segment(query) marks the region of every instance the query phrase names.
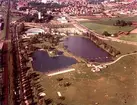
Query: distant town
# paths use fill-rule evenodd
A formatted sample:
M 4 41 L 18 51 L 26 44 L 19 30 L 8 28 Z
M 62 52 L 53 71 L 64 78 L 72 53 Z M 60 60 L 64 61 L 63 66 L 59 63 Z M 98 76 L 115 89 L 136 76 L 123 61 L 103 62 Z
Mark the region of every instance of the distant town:
M 136 105 L 136 101 L 137 97 L 136 93 L 137 87 L 137 67 L 136 69 L 137 61 L 137 0 L 0 0 L 0 105 Z

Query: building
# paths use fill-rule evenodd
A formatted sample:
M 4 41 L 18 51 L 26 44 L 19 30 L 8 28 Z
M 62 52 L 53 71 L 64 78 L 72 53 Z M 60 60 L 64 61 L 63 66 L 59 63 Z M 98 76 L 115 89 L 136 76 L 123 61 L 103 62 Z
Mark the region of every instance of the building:
M 29 29 L 25 32 L 27 36 L 28 36 L 36 35 L 40 33 L 44 33 L 46 32 L 42 29 L 38 28 L 32 28 L 30 29 Z
M 61 17 L 57 19 L 60 23 L 68 23 L 68 19 L 67 21 L 66 17 Z

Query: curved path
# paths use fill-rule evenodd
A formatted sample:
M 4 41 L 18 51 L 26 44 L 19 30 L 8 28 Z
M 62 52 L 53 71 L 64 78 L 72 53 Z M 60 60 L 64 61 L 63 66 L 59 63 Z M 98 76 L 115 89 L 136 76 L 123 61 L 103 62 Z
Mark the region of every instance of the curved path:
M 103 64 L 106 66 L 112 65 L 113 64 L 117 62 L 121 59 L 127 56 L 133 55 L 137 54 L 137 51 L 136 53 L 132 53 L 123 55 L 118 58 L 114 61 L 109 63 Z

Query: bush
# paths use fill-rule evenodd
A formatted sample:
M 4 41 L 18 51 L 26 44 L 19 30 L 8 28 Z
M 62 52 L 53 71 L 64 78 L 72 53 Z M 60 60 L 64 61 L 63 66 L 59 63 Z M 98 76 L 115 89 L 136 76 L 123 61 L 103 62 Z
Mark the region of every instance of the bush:
M 111 34 L 106 31 L 104 31 L 102 35 L 109 36 L 111 36 Z
M 129 25 L 130 27 L 132 24 L 132 22 L 130 21 L 127 22 L 123 20 L 115 20 L 117 21 L 113 24 L 117 26 L 123 26 L 121 27 Z

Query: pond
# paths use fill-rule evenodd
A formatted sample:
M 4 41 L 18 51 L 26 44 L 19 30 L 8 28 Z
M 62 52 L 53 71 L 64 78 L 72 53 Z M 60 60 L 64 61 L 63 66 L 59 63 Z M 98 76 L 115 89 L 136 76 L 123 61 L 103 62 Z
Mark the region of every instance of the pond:
M 94 43 L 89 39 L 87 38 L 76 36 L 71 36 L 67 38 L 64 40 L 64 45 L 68 51 L 75 55 L 86 59 L 90 61 L 99 62 L 105 62 L 112 61 L 112 59 L 111 55 L 104 50 L 100 48 Z
M 49 57 L 48 53 L 47 52 L 38 50 L 39 51 L 34 52 L 33 57 L 32 55 L 33 59 L 33 62 L 32 62 L 34 70 L 36 70 L 42 72 L 54 72 L 54 71 L 66 68 L 72 65 L 73 64 L 77 63 L 78 62 L 74 59 L 69 57 L 66 57 L 62 55 L 55 57 Z

